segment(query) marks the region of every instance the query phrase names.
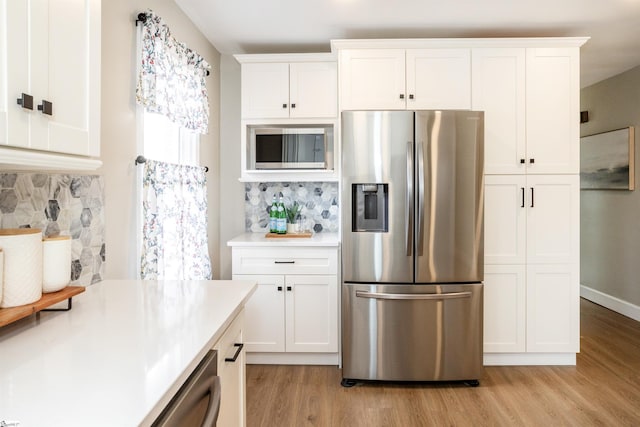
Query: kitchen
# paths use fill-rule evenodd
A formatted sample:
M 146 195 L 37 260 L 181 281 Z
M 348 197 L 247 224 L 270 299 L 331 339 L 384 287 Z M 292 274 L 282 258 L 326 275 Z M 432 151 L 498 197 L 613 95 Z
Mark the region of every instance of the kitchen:
M 101 159 L 103 166 L 97 171 L 104 176 L 105 196 L 105 244 L 107 255 L 105 278 L 118 279 L 133 277 L 135 269 L 133 246 L 122 235 L 121 230 L 133 229 L 134 195 L 131 183 L 136 171 L 133 160 L 139 153 L 136 145 L 135 105 L 132 98 L 134 83 L 133 69 L 135 37 L 133 19 L 137 13 L 151 6 L 146 2 L 102 2 L 102 46 Z M 225 243 L 246 230 L 245 217 L 236 213 L 244 211 L 245 184 L 238 181 L 241 167 L 241 151 L 233 141 L 240 141 L 240 66 L 232 56 L 219 54 L 198 31 L 193 31 L 193 24 L 173 2 L 153 2 L 151 7 L 168 21 L 177 36 L 207 58 L 212 66 L 212 74 L 207 81 L 212 107 L 211 129 L 220 129 L 219 133 L 213 131 L 202 137 L 202 157 L 210 167 L 209 182 L 220 184 L 209 186 L 209 244 L 215 278 L 231 278 L 231 250 Z M 328 50 L 327 41 L 323 50 Z

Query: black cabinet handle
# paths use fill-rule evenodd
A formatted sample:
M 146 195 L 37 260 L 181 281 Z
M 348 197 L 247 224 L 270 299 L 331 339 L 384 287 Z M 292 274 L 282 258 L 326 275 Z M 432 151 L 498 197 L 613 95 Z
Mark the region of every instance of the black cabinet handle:
M 293 264 L 296 262 L 294 261 L 274 261 L 275 264 Z
M 236 343 L 235 342 L 234 347 L 236 347 L 236 351 L 233 357 L 231 358 L 225 358 L 225 362 L 236 362 L 236 361 L 240 354 L 243 348 L 244 344 L 242 343 Z
M 404 94 L 400 94 L 399 97 L 401 99 L 405 99 L 405 95 Z
M 277 291 L 282 291 L 283 289 L 283 287 L 282 286 L 278 286 L 277 289 Z
M 52 116 L 52 103 L 48 101 L 42 99 L 42 103 L 37 106 L 37 109 L 43 113 L 44 114 Z
M 525 188 L 523 187 L 521 187 L 521 207 L 524 208 L 525 206 Z
M 17 104 L 21 106 L 25 109 L 32 110 L 33 110 L 33 96 L 23 93 L 22 93 L 20 98 L 17 99 Z
M 531 158 L 529 161 L 530 164 L 534 164 L 535 160 L 534 158 Z
M 535 188 L 531 187 L 531 203 L 530 207 L 534 207 L 534 189 Z
M 294 103 L 292 103 L 291 106 L 291 108 L 296 108 L 296 104 Z
M 285 103 L 283 103 L 282 106 L 282 108 L 287 108 L 287 104 Z
M 409 97 L 409 99 L 413 100 L 414 99 L 414 95 L 412 94 L 410 94 Z
M 525 159 L 523 158 L 521 158 L 520 161 L 521 164 L 524 164 L 525 163 Z
M 287 291 L 292 291 L 292 287 L 291 286 L 287 286 Z

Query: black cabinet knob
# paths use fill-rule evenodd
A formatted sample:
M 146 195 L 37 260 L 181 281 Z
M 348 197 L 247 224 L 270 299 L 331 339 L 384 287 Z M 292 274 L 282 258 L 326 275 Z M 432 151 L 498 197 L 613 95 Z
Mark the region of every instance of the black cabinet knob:
M 414 99 L 414 95 L 412 94 L 410 94 L 409 97 L 409 99 L 413 100 Z
M 400 94 L 399 97 L 401 99 L 405 99 L 405 95 L 404 94 Z
M 291 286 L 287 286 L 287 291 L 292 291 L 292 287 Z
M 48 101 L 42 99 L 42 103 L 37 106 L 37 109 L 43 113 L 44 114 L 52 116 L 52 103 Z
M 21 106 L 25 109 L 33 110 L 33 96 L 23 93 L 22 93 L 20 98 L 17 99 L 17 104 Z
M 282 286 L 278 286 L 277 289 L 278 291 L 282 291 L 283 289 L 283 287 Z
M 530 164 L 534 164 L 535 160 L 534 158 L 531 158 L 529 161 Z
M 282 108 L 287 108 L 287 104 L 285 103 L 283 103 L 282 106 Z
M 294 103 L 292 103 L 291 106 L 291 108 L 296 108 L 296 104 Z
M 525 163 L 525 159 L 523 158 L 521 158 L 520 161 L 521 164 L 524 164 Z

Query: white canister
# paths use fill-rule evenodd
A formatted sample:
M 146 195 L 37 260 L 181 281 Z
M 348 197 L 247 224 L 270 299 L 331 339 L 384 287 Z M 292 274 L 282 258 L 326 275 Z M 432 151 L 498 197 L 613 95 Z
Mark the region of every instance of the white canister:
M 47 293 L 59 291 L 65 287 L 70 283 L 71 269 L 71 240 L 70 236 L 59 236 L 55 237 L 48 237 L 43 239 L 43 271 L 42 292 Z
M 24 229 L 0 229 L 0 247 L 3 251 L 4 257 L 3 292 L 0 308 L 13 307 L 32 303 L 38 301 L 42 295 L 42 235 L 40 229 L 22 228 Z
M 0 247 L 0 302 L 2 301 L 3 287 L 3 281 L 4 263 L 3 264 L 4 257 L 4 253 Z

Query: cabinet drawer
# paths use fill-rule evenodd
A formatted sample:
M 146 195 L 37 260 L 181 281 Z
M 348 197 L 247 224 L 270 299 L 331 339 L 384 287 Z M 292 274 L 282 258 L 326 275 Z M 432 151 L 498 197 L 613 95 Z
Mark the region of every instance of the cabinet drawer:
M 337 249 L 303 248 L 270 248 L 234 248 L 232 258 L 233 268 L 233 274 L 337 274 L 337 268 L 338 260 Z

